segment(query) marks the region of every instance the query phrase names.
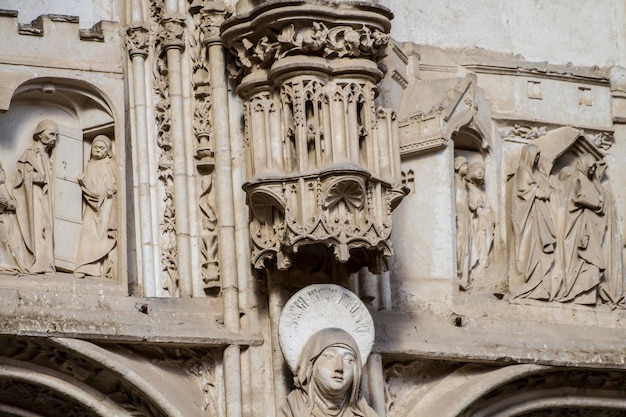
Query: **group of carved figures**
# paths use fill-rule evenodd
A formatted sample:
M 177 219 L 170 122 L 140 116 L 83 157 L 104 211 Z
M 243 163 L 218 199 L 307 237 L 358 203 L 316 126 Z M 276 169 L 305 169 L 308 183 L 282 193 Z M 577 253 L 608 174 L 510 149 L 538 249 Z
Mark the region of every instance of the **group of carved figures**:
M 457 271 L 460 286 L 464 291 L 470 288 L 471 278 L 479 268 L 488 268 L 490 261 L 490 257 L 494 239 L 495 224 L 484 187 L 485 168 L 481 161 L 475 161 L 470 164 L 464 156 L 456 156 L 455 161 L 455 185 L 457 240 Z
M 607 163 L 596 159 L 592 154 L 584 153 L 552 174 L 554 161 L 547 161 L 542 158 L 540 148 L 534 144 L 527 144 L 522 149 L 518 166 L 512 178 L 511 189 L 511 217 L 513 241 L 513 272 L 521 284 L 511 287 L 512 296 L 519 298 L 593 305 L 602 302 L 615 306 L 623 301 L 622 246 L 617 228 L 616 215 L 612 192 L 602 183 Z M 455 162 L 456 225 L 457 229 L 457 268 L 460 287 L 467 291 L 478 268 L 488 268 L 494 235 L 494 220 L 483 188 L 484 166 L 480 161 L 469 163 L 464 156 L 456 156 Z
M 0 271 L 24 274 L 51 273 L 55 271 L 54 239 L 54 176 L 51 159 L 57 141 L 58 127 L 52 120 L 43 120 L 36 127 L 31 145 L 24 151 L 17 161 L 17 174 L 12 186 L 7 183 L 5 172 L 0 163 Z M 99 135 L 92 142 L 90 159 L 77 181 L 82 191 L 83 203 L 82 223 L 73 273 L 76 277 L 92 276 L 113 277 L 117 236 L 116 205 L 115 201 L 117 186 L 115 161 L 113 157 L 111 140 L 107 136 Z
M 522 148 L 519 164 L 513 178 L 511 217 L 515 248 L 515 270 L 523 279 L 523 285 L 514 292 L 515 297 L 593 305 L 600 301 L 613 305 L 623 302 L 622 247 L 617 229 L 616 214 L 612 193 L 601 182 L 606 169 L 606 163 L 587 153 L 579 155 L 573 164 L 560 170 L 557 175 L 548 175 L 551 171 L 546 168 L 539 147 L 533 144 L 528 144 Z

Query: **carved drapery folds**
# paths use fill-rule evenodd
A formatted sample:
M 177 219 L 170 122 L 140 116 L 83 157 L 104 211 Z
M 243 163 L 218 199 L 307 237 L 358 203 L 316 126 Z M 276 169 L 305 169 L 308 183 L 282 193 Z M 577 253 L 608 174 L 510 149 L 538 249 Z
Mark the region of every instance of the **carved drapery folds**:
M 511 288 L 514 296 L 518 298 L 592 305 L 606 303 L 613 307 L 624 302 L 624 286 L 622 272 L 622 245 L 618 229 L 614 197 L 605 175 L 607 163 L 601 150 L 604 143 L 595 137 L 606 138 L 608 134 L 589 134 L 568 126 L 553 130 L 535 139 L 521 149 L 518 166 L 511 179 L 511 219 L 515 251 L 511 280 Z
M 248 182 L 244 185 L 252 215 L 251 225 L 252 259 L 257 268 L 262 268 L 267 259 L 276 257 L 278 269 L 289 268 L 291 254 L 304 245 L 323 243 L 332 249 L 338 262 L 348 262 L 355 249 L 370 249 L 383 256 L 390 255 L 391 212 L 405 194 L 399 185 L 399 163 L 395 116 L 391 111 L 375 106 L 376 84 L 383 75 L 377 64 L 388 44 L 391 14 L 384 8 L 360 4 L 326 5 L 292 2 L 262 5 L 246 16 L 226 21 L 222 28 L 222 39 L 232 54 L 229 68 L 231 75 L 239 80 L 238 92 L 245 100 L 246 142 L 248 153 Z

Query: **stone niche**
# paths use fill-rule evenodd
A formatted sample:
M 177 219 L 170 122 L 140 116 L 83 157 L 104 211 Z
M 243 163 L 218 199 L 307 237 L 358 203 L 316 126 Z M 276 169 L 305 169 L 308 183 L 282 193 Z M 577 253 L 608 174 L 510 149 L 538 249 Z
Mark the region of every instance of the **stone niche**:
M 0 129 L 3 133 L 2 141 L 3 197 L 9 200 L 3 211 L 3 246 L 0 253 L 1 259 L 0 271 L 4 274 L 74 273 L 80 277 L 89 276 L 117 280 L 119 276 L 117 219 L 119 208 L 117 193 L 124 180 L 116 157 L 115 123 L 108 105 L 87 85 L 75 81 L 52 79 L 37 79 L 21 85 L 16 91 L 9 110 L 0 116 Z M 107 252 L 95 255 L 92 262 L 106 263 L 97 272 L 95 268 L 81 274 L 81 266 L 91 256 L 84 253 L 85 246 L 97 246 L 96 236 L 111 242 L 102 242 Z M 47 120 L 57 127 L 57 141 L 45 150 L 36 147 L 38 140 L 33 139 L 45 125 Z M 93 160 L 92 149 L 104 142 L 107 148 L 105 157 L 106 167 L 88 168 Z M 49 251 L 53 258 L 44 261 L 45 251 Z M 109 196 L 96 195 L 103 192 Z
M 30 24 L 17 24 L 17 12 L 3 11 L 0 15 L 0 27 L 15 47 L 0 56 L 0 72 L 4 80 L 0 95 L 0 161 L 0 275 L 7 288 L 24 287 L 44 280 L 48 289 L 62 287 L 76 281 L 119 288 L 126 293 L 126 229 L 120 230 L 117 225 L 126 224 L 124 205 L 126 191 L 123 105 L 123 87 L 120 43 L 116 25 L 111 22 L 101 22 L 90 30 L 79 29 L 77 17 L 54 15 L 41 16 Z M 20 279 L 25 275 L 33 278 L 29 280 Z M 59 56 L 68 57 L 63 62 Z

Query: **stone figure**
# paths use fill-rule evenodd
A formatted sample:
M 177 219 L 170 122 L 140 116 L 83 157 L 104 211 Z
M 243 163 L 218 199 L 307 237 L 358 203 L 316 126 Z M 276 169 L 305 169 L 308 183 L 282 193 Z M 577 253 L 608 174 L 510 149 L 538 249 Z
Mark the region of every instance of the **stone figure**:
M 469 270 L 470 276 L 475 272 L 478 267 L 488 268 L 490 260 L 490 255 L 494 239 L 495 223 L 488 203 L 487 196 L 483 188 L 485 171 L 483 163 L 478 160 L 469 164 L 467 177 L 468 199 L 468 205 L 470 213 L 469 242 Z
M 564 276 L 557 297 L 557 301 L 595 305 L 598 300 L 598 291 L 602 281 L 602 288 L 607 290 L 608 286 L 607 278 L 611 276 L 611 269 L 616 267 L 615 263 L 619 262 L 619 258 L 612 259 L 613 265 L 607 263 L 607 244 L 611 239 L 604 240 L 608 229 L 615 230 L 614 226 L 609 226 L 608 222 L 614 223 L 611 214 L 608 192 L 600 183 L 596 173 L 597 165 L 593 156 L 589 154 L 582 154 L 576 162 L 575 170 L 568 186 L 568 209 L 563 240 L 564 248 Z M 622 297 L 614 294 L 610 297 Z
M 279 417 L 319 417 L 332 416 L 351 417 L 355 416 L 366 417 L 377 417 L 376 412 L 370 408 L 361 395 L 361 376 L 362 362 L 357 344 L 349 333 L 341 329 L 335 328 L 326 328 L 315 333 L 308 339 L 301 352 L 295 369 L 294 383 L 296 388 L 287 396 L 287 403 L 279 410 Z
M 455 177 L 456 224 L 457 236 L 457 274 L 459 278 L 459 284 L 462 289 L 467 289 L 469 286 L 469 236 L 470 214 L 468 203 L 468 195 L 466 178 L 468 171 L 468 163 L 466 158 L 462 156 L 457 156 L 454 161 Z
M 53 231 L 54 220 L 53 209 L 53 197 L 52 192 L 53 178 L 50 159 L 57 140 L 58 130 L 56 123 L 50 120 L 42 120 L 37 126 L 33 135 L 33 144 L 27 148 L 17 161 L 17 175 L 14 185 L 13 195 L 15 199 L 17 220 L 25 248 L 21 266 L 24 271 L 30 273 L 41 273 L 54 272 Z
M 0 271 L 16 273 L 20 271 L 15 259 L 16 253 L 16 246 L 21 243 L 21 237 L 17 228 L 15 214 L 16 203 L 9 190 L 6 180 L 6 174 L 0 162 Z
M 623 275 L 622 242 L 621 236 L 618 230 L 617 215 L 614 196 L 609 187 L 603 185 L 602 180 L 607 169 L 607 165 L 605 161 L 597 161 L 594 180 L 602 193 L 602 199 L 606 204 L 604 220 L 605 226 L 605 235 L 603 245 L 603 253 L 607 268 L 604 273 L 599 285 L 598 292 L 600 299 L 613 307 L 624 301 L 624 279 Z
M 528 144 L 522 148 L 519 164 L 513 178 L 513 198 L 511 210 L 511 215 L 515 247 L 515 267 L 524 280 L 524 284 L 516 295 L 517 297 L 544 300 L 553 299 L 555 294 L 551 282 L 551 275 L 555 262 L 555 250 L 557 242 L 557 234 L 554 220 L 549 204 L 552 190 L 547 177 L 541 170 L 541 157 L 540 150 L 536 145 Z
M 111 150 L 111 140 L 106 136 L 100 135 L 94 138 L 91 148 L 91 156 L 83 173 L 77 179 L 83 193 L 84 205 L 82 223 L 74 273 L 76 277 L 92 276 L 113 278 L 115 262 L 114 250 L 116 246 L 117 232 L 116 199 L 117 187 L 116 163 Z

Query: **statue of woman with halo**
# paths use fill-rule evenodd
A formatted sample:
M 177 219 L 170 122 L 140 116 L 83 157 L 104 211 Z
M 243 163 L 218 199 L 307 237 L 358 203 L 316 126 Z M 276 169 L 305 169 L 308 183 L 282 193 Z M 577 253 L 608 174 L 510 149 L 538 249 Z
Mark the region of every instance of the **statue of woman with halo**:
M 291 298 L 285 306 L 279 325 L 279 338 L 285 359 L 294 373 L 294 388 L 288 396 L 286 404 L 282 406 L 278 414 L 282 417 L 324 417 L 328 416 L 349 417 L 378 417 L 377 413 L 369 406 L 361 394 L 361 371 L 373 344 L 374 329 L 371 317 L 362 303 L 354 294 L 339 286 L 318 284 L 304 288 Z

